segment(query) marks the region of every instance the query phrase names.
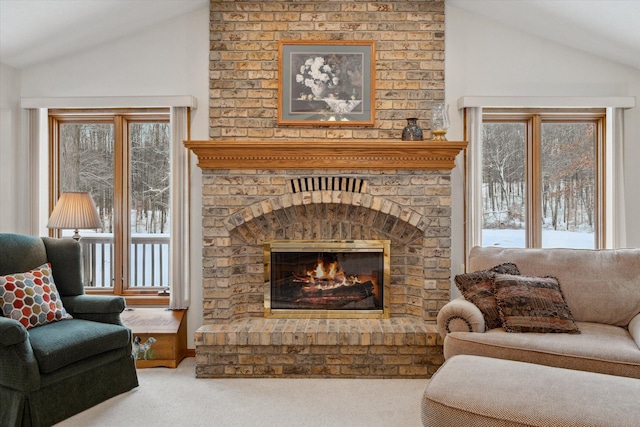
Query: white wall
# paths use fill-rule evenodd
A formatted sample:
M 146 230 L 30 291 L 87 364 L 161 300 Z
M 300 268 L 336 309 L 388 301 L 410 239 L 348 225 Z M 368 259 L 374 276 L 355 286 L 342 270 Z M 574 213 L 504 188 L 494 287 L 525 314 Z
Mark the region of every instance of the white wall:
M 28 159 L 28 147 L 19 143 L 21 135 L 20 82 L 20 71 L 0 62 L 0 164 L 2 168 L 0 172 L 0 200 L 5 201 L 4 209 L 0 209 L 0 232 L 6 232 L 29 233 L 29 220 L 27 200 L 28 194 L 28 179 L 26 163 Z
M 171 21 L 160 24 L 133 36 L 96 47 L 91 50 L 47 62 L 22 70 L 20 96 L 25 97 L 142 96 L 167 96 L 192 95 L 198 99 L 198 109 L 192 112 L 191 139 L 208 139 L 209 57 L 209 9 L 205 8 Z M 193 340 L 194 332 L 202 323 L 202 312 L 201 173 L 196 166 L 196 159 L 192 156 L 191 179 L 191 304 L 188 314 L 188 347 L 194 348 Z M 3 182 L 0 187 L 4 193 L 11 184 Z M 19 163 L 23 165 L 29 160 L 24 155 Z
M 446 101 L 451 104 L 451 127 L 447 136 L 452 140 L 464 139 L 462 111 L 457 111 L 455 105 L 458 99 L 463 96 L 635 96 L 638 106 L 625 113 L 625 168 L 627 185 L 626 190 L 627 246 L 640 247 L 640 224 L 634 219 L 640 217 L 640 200 L 637 196 L 637 184 L 640 180 L 640 169 L 636 166 L 640 159 L 640 70 L 625 66 L 506 27 L 479 15 L 446 5 L 445 23 L 446 27 L 446 50 L 445 73 Z M 452 244 L 454 274 L 461 272 L 464 255 L 464 232 L 463 177 L 462 160 L 460 155 L 458 161 L 459 167 L 454 169 L 452 180 L 454 186 Z

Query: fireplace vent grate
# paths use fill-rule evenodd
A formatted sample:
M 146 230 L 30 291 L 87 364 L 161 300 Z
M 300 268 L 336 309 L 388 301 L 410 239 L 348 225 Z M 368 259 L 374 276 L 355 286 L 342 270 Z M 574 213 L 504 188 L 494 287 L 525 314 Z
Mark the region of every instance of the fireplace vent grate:
M 302 177 L 295 179 L 291 179 L 288 184 L 289 190 L 293 193 L 297 193 L 311 191 L 320 191 L 324 190 L 331 191 L 345 191 L 357 193 L 365 193 L 368 185 L 367 181 L 359 178 L 349 177 Z

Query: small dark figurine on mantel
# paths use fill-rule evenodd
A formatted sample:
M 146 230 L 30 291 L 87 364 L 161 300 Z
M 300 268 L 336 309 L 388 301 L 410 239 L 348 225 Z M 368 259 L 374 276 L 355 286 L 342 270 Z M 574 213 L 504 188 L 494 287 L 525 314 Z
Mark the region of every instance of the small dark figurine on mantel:
M 423 132 L 421 128 L 417 124 L 417 118 L 407 118 L 407 124 L 403 130 L 402 135 L 402 141 L 423 141 Z

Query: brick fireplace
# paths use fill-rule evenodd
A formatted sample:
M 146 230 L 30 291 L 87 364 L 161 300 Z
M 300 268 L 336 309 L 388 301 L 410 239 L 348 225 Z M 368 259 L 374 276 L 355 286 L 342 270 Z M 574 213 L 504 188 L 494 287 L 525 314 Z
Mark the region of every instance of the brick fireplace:
M 383 149 L 374 142 L 352 141 L 351 148 L 336 149 L 336 141 L 324 140 L 310 145 L 321 155 L 324 146 L 333 146 L 332 161 L 336 164 L 351 162 L 351 169 L 311 169 L 314 159 L 308 159 L 309 146 L 290 141 L 287 155 L 278 155 L 279 142 L 261 141 L 210 141 L 185 143 L 198 155 L 203 172 L 203 206 L 204 324 L 196 333 L 197 376 L 221 376 L 424 377 L 430 376 L 442 362 L 441 348 L 434 324 L 437 312 L 450 298 L 450 171 L 455 156 L 465 144 L 454 142 L 399 143 Z M 391 240 L 389 319 L 265 318 L 264 313 L 264 271 L 263 244 L 269 240 L 352 240 L 357 239 Z M 257 162 L 270 162 L 272 168 L 250 169 Z M 387 168 L 367 169 L 376 159 Z M 422 169 L 415 169 L 414 162 L 422 164 Z
M 432 104 L 444 101 L 444 0 L 342 1 L 243 1 L 211 0 L 210 31 L 210 141 L 188 141 L 184 144 L 194 152 L 203 171 L 203 325 L 195 334 L 198 377 L 344 377 L 409 378 L 430 376 L 442 362 L 442 347 L 434 325 L 437 312 L 449 299 L 450 279 L 451 192 L 450 175 L 456 155 L 467 145 L 461 142 L 399 141 L 407 117 L 417 117 L 427 140 L 430 136 L 427 116 Z M 264 278 L 263 243 L 269 240 L 390 240 L 389 318 L 267 318 L 264 314 Z M 279 40 L 373 40 L 375 44 L 375 125 L 370 127 L 278 126 L 278 44 Z

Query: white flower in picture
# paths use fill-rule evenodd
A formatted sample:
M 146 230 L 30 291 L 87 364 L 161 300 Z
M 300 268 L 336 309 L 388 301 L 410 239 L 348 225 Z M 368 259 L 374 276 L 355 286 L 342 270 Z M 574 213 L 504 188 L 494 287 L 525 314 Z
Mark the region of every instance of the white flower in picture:
M 299 72 L 296 76 L 296 82 L 302 84 L 307 87 L 312 88 L 319 85 L 324 85 L 331 88 L 337 85 L 339 81 L 332 66 L 326 63 L 324 57 L 320 56 L 316 56 L 315 58 L 309 58 L 305 61 L 304 65 L 300 66 Z

